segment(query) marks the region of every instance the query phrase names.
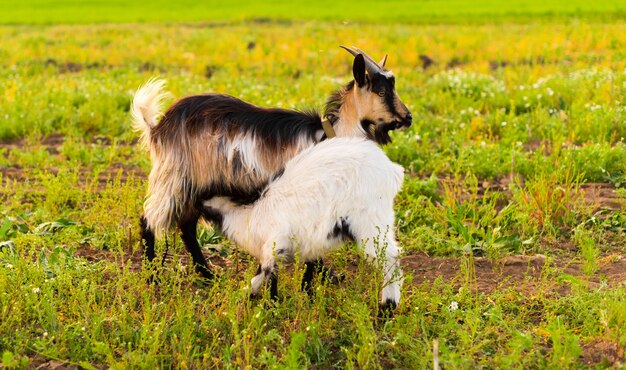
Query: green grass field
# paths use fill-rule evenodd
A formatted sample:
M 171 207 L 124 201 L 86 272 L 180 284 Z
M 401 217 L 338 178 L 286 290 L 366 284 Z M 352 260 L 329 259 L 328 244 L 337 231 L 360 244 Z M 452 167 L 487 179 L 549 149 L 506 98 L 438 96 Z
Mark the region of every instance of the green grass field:
M 150 10 L 135 2 L 0 2 L 0 228 L 0 367 L 15 368 L 336 368 L 432 368 L 435 346 L 441 368 L 622 368 L 626 363 L 626 28 L 623 2 L 464 2 L 318 3 L 310 8 L 277 1 L 264 6 L 235 1 L 221 7 L 188 2 L 171 11 L 173 2 L 158 2 Z M 279 277 L 280 302 L 248 299 L 245 289 L 257 266 L 211 228 L 202 228 L 198 237 L 219 278 L 207 286 L 199 281 L 175 232 L 169 233 L 169 257 L 154 266 L 162 277 L 158 286 L 148 284 L 138 225 L 150 167 L 149 156 L 137 143 L 138 135 L 132 131 L 128 109 L 134 91 L 153 75 L 165 78 L 173 99 L 190 94 L 213 91 L 227 93 L 262 106 L 321 109 L 328 95 L 351 79 L 352 58 L 338 45 L 355 45 L 377 58 L 389 53 L 388 66 L 396 75 L 398 93 L 413 113 L 414 125 L 407 131 L 395 133 L 385 152 L 406 168 L 407 176 L 395 207 L 405 275 L 402 301 L 391 321 L 376 318 L 380 279 L 352 244 L 327 256 L 326 262 L 349 277 L 337 286 L 320 282 L 312 299 L 298 289 L 303 265 L 285 266 Z
M 276 20 L 362 21 L 377 23 L 431 23 L 500 22 L 504 20 L 520 22 L 576 17 L 585 19 L 622 20 L 626 17 L 626 2 L 622 0 L 609 1 L 557 0 L 548 1 L 532 0 L 513 0 L 504 2 L 495 0 L 478 0 L 474 1 L 458 0 L 445 1 L 441 0 L 395 0 L 383 2 L 370 0 L 341 2 L 325 0 L 311 2 L 278 0 L 262 2 L 246 0 L 222 1 L 211 0 L 202 2 L 187 0 L 174 2 L 161 0 L 148 2 L 135 0 L 131 1 L 35 0 L 19 3 L 3 0 L 0 4 L 0 24 L 47 24 L 70 23 L 74 24 L 136 22 L 224 22 L 271 19 Z

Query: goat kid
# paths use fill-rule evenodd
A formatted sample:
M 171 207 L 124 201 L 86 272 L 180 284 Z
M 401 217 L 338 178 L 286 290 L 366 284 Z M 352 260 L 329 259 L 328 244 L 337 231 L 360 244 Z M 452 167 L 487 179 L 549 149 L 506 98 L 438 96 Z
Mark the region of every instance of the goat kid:
M 317 113 L 258 107 L 227 95 L 215 94 L 194 95 L 180 99 L 161 115 L 161 103 L 164 96 L 162 80 L 150 80 L 135 93 L 131 109 L 134 128 L 141 132 L 142 142 L 149 148 L 152 164 L 147 195 L 141 220 L 141 233 L 147 259 L 151 261 L 155 258 L 155 237 L 176 226 L 181 230 L 184 245 L 192 257 L 196 270 L 209 280 L 213 276 L 202 253 L 196 237 L 197 224 L 202 215 L 202 202 L 214 196 L 228 196 L 237 203 L 249 203 L 258 198 L 260 190 L 268 183 L 270 176 L 284 167 L 286 162 L 300 152 L 325 139 L 321 116 Z M 332 95 L 327 102 L 324 116 L 339 137 L 354 137 L 367 138 L 382 144 L 390 142 L 389 131 L 409 127 L 413 117 L 395 92 L 395 79 L 392 73 L 384 68 L 386 57 L 379 63 L 360 50 L 343 47 L 354 56 L 353 69 L 354 80 Z
M 269 278 L 272 299 L 277 297 L 276 259 L 293 257 L 297 253 L 306 264 L 304 276 L 303 287 L 310 287 L 312 273 L 325 253 L 349 240 L 359 244 L 367 256 L 383 269 L 382 309 L 394 308 L 400 301 L 401 271 L 398 260 L 399 249 L 395 239 L 393 202 L 403 183 L 403 168 L 392 162 L 374 142 L 357 138 L 336 138 L 321 143 L 303 151 L 287 163 L 284 171 L 271 180 L 257 201 L 247 205 L 238 204 L 227 197 L 215 197 L 203 202 L 203 212 L 209 217 L 216 219 L 223 232 L 240 248 L 247 251 L 258 260 L 260 264 L 257 275 L 251 280 L 251 291 L 253 295 L 257 294 L 264 281 Z

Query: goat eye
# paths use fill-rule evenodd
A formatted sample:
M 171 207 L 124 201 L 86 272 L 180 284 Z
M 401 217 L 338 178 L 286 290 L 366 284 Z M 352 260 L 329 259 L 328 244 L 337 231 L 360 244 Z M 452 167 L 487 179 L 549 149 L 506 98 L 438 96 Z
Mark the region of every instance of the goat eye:
M 386 94 L 386 93 L 383 89 L 383 91 L 378 92 L 378 94 L 380 97 L 384 97 Z

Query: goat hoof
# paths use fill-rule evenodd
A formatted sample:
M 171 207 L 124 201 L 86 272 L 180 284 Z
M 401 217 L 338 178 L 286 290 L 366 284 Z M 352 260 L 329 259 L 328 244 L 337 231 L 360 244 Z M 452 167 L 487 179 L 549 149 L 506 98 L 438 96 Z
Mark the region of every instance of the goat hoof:
M 198 280 L 200 285 L 204 287 L 207 287 L 211 285 L 212 279 L 209 279 L 205 277 L 200 277 Z
M 160 281 L 159 275 L 157 273 L 156 269 L 152 268 L 146 268 L 145 270 L 148 274 L 148 276 L 145 281 L 149 285 L 158 286 Z
M 341 283 L 344 282 L 346 277 L 344 273 L 337 273 L 332 269 L 330 269 L 328 273 L 328 280 L 331 284 L 335 284 L 336 285 Z
M 333 268 L 327 267 L 323 267 L 322 274 L 323 278 L 328 282 L 335 285 L 341 283 L 345 280 L 346 277 L 344 273 L 337 273 Z
M 146 280 L 146 282 L 148 285 L 152 285 L 157 286 L 158 284 L 158 282 L 154 275 L 150 275 Z
M 205 267 L 201 266 L 197 266 L 199 267 L 196 267 L 196 272 L 200 275 L 199 280 L 200 280 L 202 285 L 207 286 L 208 286 L 215 277 L 214 273 L 209 269 Z
M 397 302 L 394 301 L 390 299 L 387 299 L 384 303 L 379 306 L 379 308 L 378 317 L 382 319 L 389 319 L 393 318 L 393 312 L 397 306 Z
M 204 281 L 208 282 L 212 281 L 215 277 L 215 276 L 210 270 L 204 269 L 199 269 L 197 272 L 199 273 Z

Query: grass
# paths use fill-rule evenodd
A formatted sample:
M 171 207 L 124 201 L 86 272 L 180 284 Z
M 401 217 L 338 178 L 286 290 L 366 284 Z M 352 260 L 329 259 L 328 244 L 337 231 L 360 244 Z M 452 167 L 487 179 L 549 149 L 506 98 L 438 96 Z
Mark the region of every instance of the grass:
M 462 0 L 444 1 L 415 1 L 397 0 L 385 2 L 368 0 L 335 2 L 326 0 L 312 2 L 292 1 L 279 1 L 261 2 L 246 0 L 231 1 L 227 3 L 213 0 L 201 2 L 186 0 L 174 3 L 162 0 L 152 1 L 149 5 L 142 1 L 79 1 L 33 0 L 17 4 L 5 0 L 0 5 L 0 24 L 46 24 L 69 23 L 75 24 L 135 22 L 238 22 L 246 20 L 259 20 L 265 22 L 269 20 L 296 21 L 306 20 L 398 23 L 444 23 L 448 22 L 463 23 L 506 21 L 531 21 L 573 17 L 594 18 L 600 20 L 617 20 L 626 17 L 626 4 L 622 1 L 603 0 L 591 2 L 580 0 L 526 1 L 516 0 L 504 2 L 493 0 L 466 1 Z
M 280 22 L 245 21 L 257 8 L 226 16 L 193 7 L 165 19 L 165 10 L 139 12 L 133 2 L 109 24 L 119 3 L 111 1 L 94 13 L 96 3 L 66 2 L 66 8 L 45 12 L 47 2 L 14 5 L 0 16 L 0 33 L 0 351 L 0 362 L 8 368 L 26 368 L 52 361 L 87 368 L 245 368 L 300 368 L 305 367 L 416 368 L 433 366 L 433 341 L 438 341 L 439 361 L 445 368 L 567 368 L 624 366 L 626 300 L 624 295 L 626 138 L 626 27 L 620 20 L 620 2 L 580 3 L 580 11 L 557 2 L 532 3 L 523 10 L 515 1 L 493 8 L 489 2 L 478 3 L 469 14 L 461 14 L 462 7 L 428 2 L 415 7 L 398 7 L 373 21 L 382 8 L 362 6 L 354 18 L 368 22 L 344 24 L 341 9 L 322 6 L 316 21 Z M 379 280 L 353 245 L 330 255 L 327 261 L 349 278 L 338 287 L 319 283 L 312 299 L 298 289 L 303 266 L 285 267 L 280 275 L 281 302 L 250 301 L 244 289 L 256 266 L 214 231 L 206 228 L 199 236 L 219 277 L 208 286 L 199 282 L 178 239 L 170 234 L 170 257 L 157 263 L 159 286 L 148 285 L 137 229 L 150 163 L 130 126 L 128 107 L 135 89 L 154 74 L 166 78 L 173 98 L 208 91 L 226 92 L 259 105 L 293 108 L 321 108 L 328 94 L 349 80 L 352 60 L 339 46 L 355 44 L 376 57 L 388 53 L 400 96 L 415 116 L 413 128 L 396 134 L 386 153 L 407 169 L 407 179 L 397 201 L 398 237 L 406 255 L 403 299 L 392 321 L 376 319 Z M 295 19 L 302 17 L 277 1 L 264 10 Z M 219 17 L 226 23 L 172 23 Z M 503 15 L 500 23 L 486 21 L 490 13 Z M 552 16 L 562 10 L 577 17 Z M 436 63 L 426 66 L 425 56 Z

